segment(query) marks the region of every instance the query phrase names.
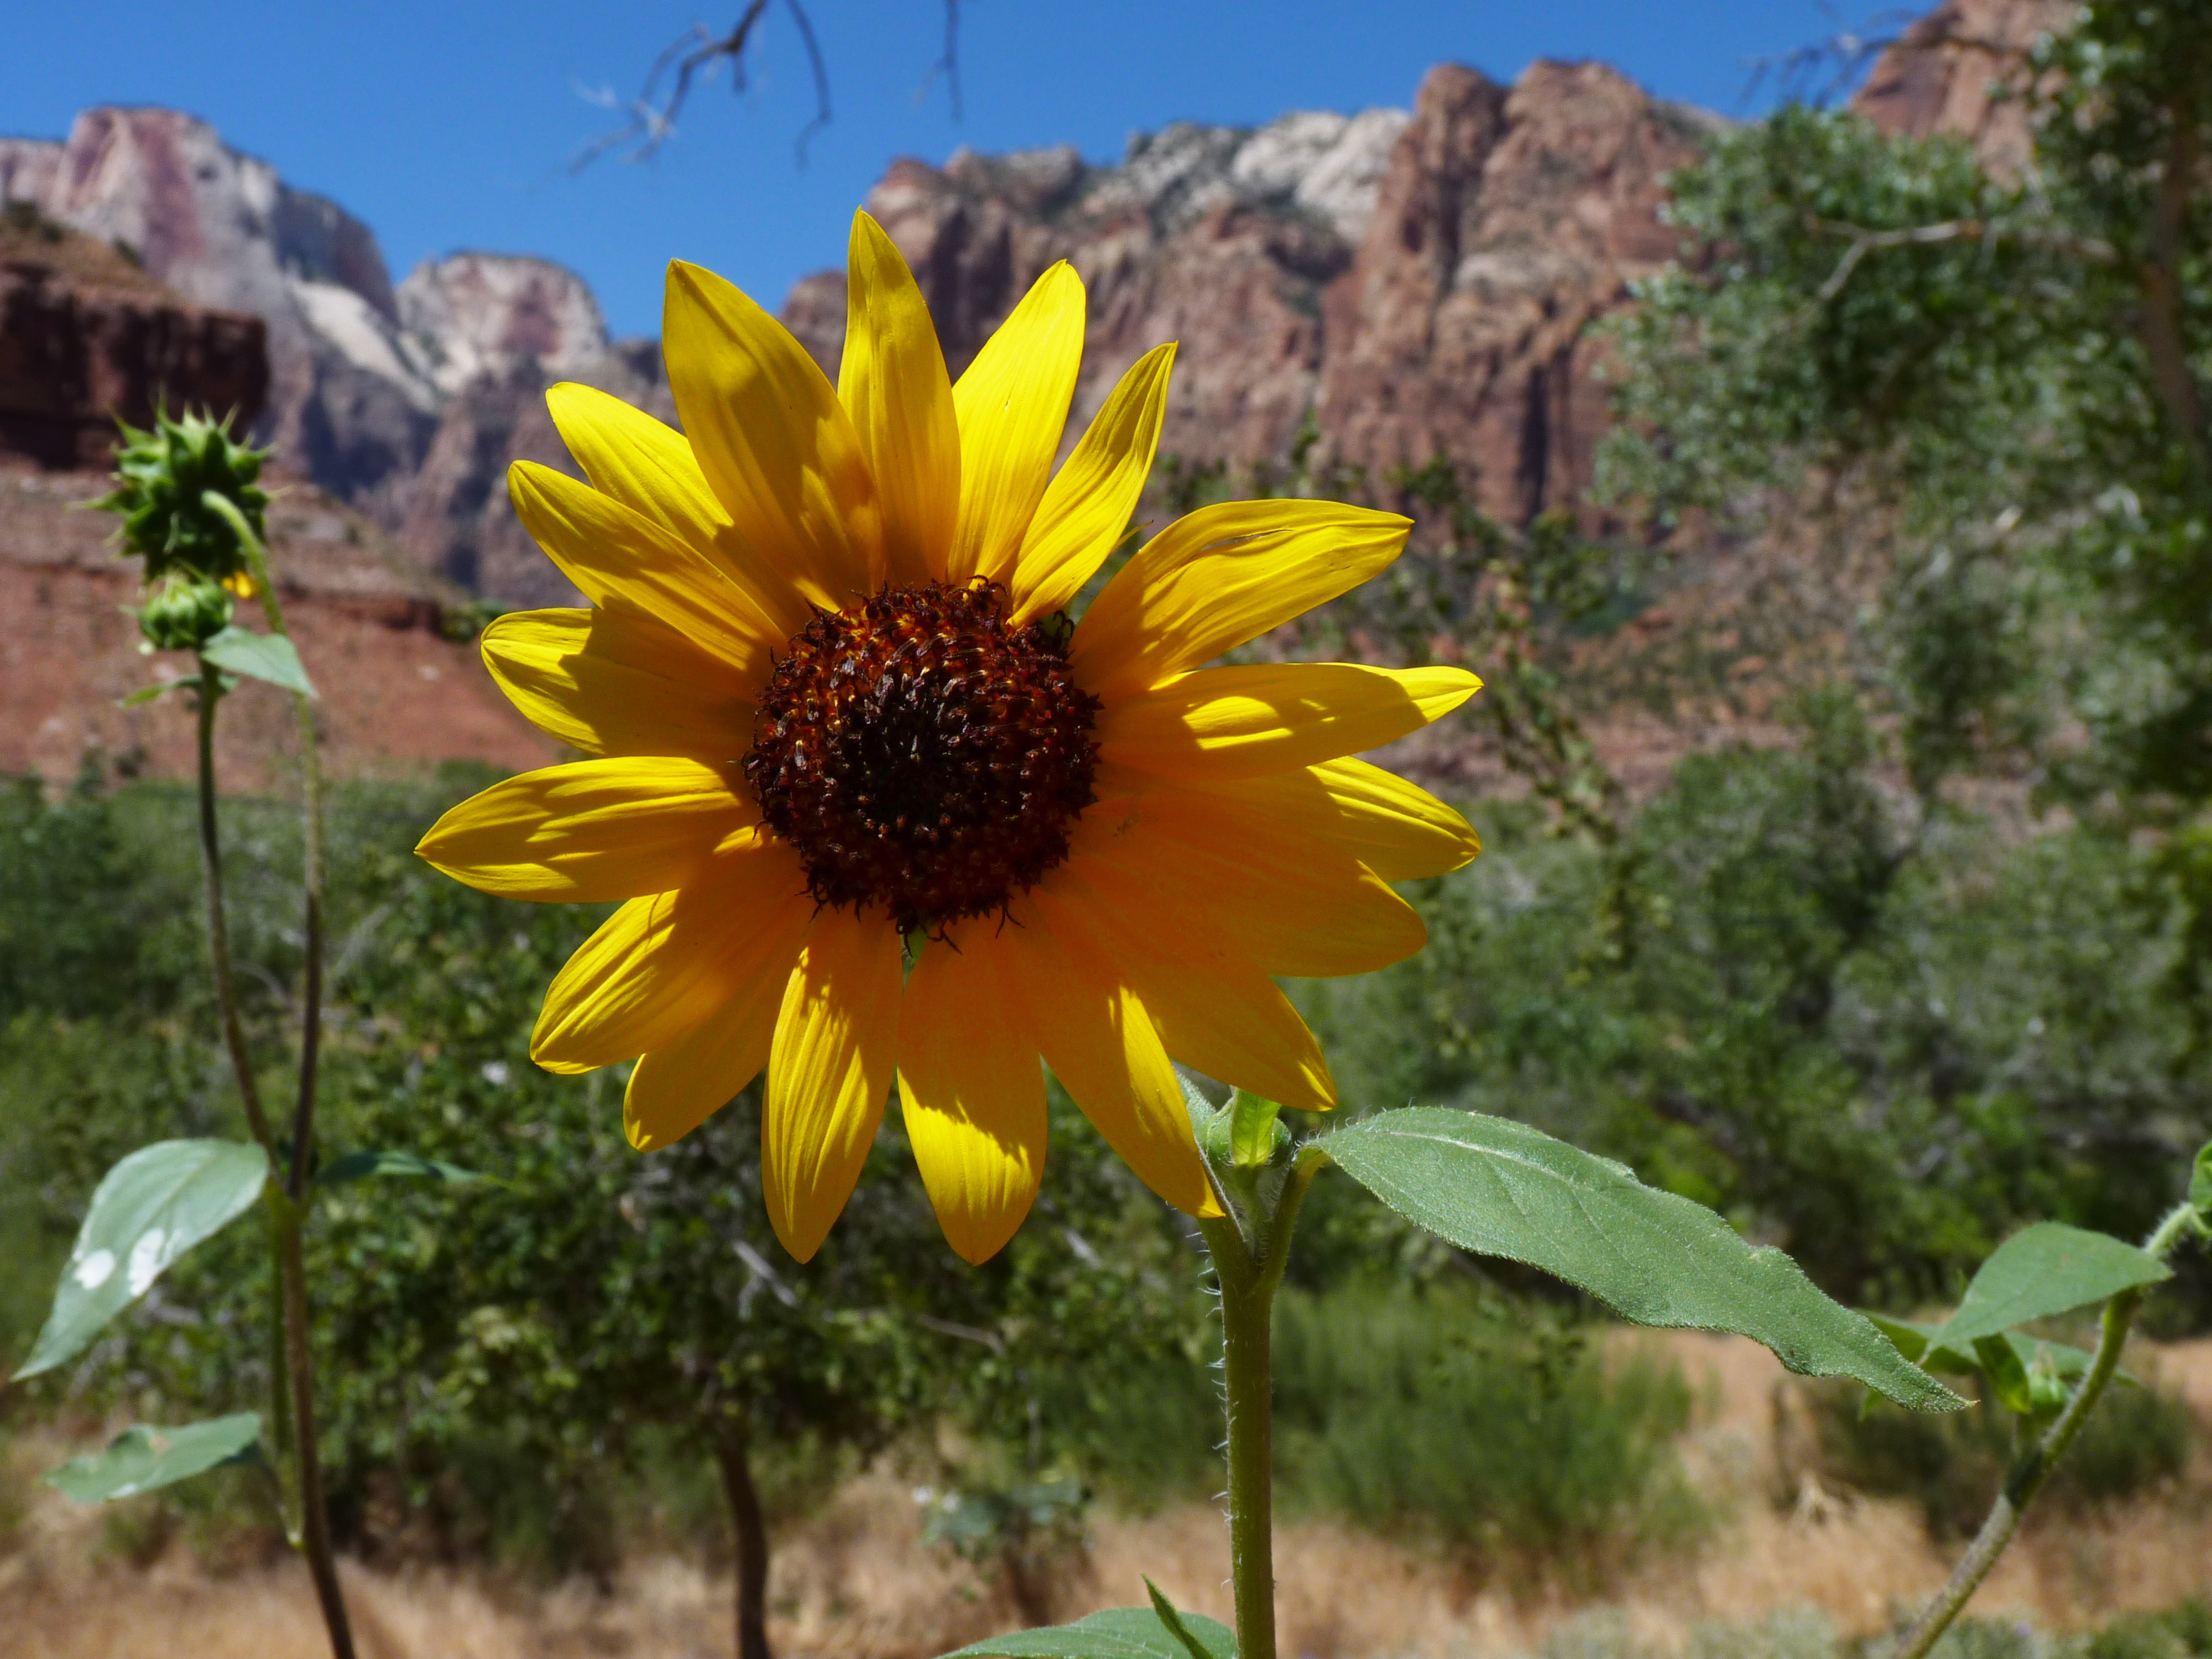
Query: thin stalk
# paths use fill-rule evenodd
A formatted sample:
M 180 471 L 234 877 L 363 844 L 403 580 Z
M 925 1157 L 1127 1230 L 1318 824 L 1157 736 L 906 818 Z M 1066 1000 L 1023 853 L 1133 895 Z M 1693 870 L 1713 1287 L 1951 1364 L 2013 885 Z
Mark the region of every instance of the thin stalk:
M 287 1485 L 296 1498 L 296 1513 L 285 1516 L 287 1533 L 306 1556 L 335 1659 L 355 1659 L 355 1648 L 336 1564 L 320 1471 L 302 1234 L 313 1153 L 324 957 L 324 874 L 321 780 L 312 704 L 304 693 L 292 697 L 301 734 L 305 798 L 305 972 L 300 1082 L 283 1186 L 268 1193 L 283 1334 L 272 1363 L 272 1411 L 281 1457 L 289 1437 L 293 1479 Z M 276 1151 L 252 1083 L 234 997 L 230 994 L 228 947 L 221 931 L 220 888 L 210 888 L 218 984 L 232 1050 L 257 1136 L 276 1164 Z M 263 544 L 236 505 L 217 492 L 207 491 L 203 501 L 227 520 L 239 539 L 273 634 L 289 637 Z M 204 847 L 215 869 L 211 702 L 204 688 L 200 777 Z M 204 687 L 219 685 L 216 670 L 203 662 Z
M 202 659 L 198 696 L 198 815 L 212 972 L 223 1034 L 252 1133 L 276 1165 L 276 1152 L 267 1115 L 263 1107 L 239 1009 L 228 946 L 216 809 L 213 750 L 214 720 L 222 690 L 220 671 Z
M 2100 1343 L 2085 1377 L 2049 1430 L 2015 1457 L 1984 1524 L 1946 1583 L 1905 1635 L 1894 1659 L 1923 1659 L 1987 1577 L 2017 1532 L 2027 1510 L 2047 1483 L 2057 1462 L 2072 1444 L 2118 1368 L 2124 1344 L 2146 1290 L 2136 1286 L 2108 1299 L 2101 1316 Z M 2145 1252 L 2162 1260 L 2195 1222 L 2195 1208 L 2185 1201 L 2169 1214 L 2145 1243 Z
M 304 1547 L 300 1498 L 295 1477 L 296 1465 L 285 1305 L 285 1276 L 282 1268 L 283 1249 L 276 1205 L 266 1205 L 270 1257 L 269 1323 L 272 1462 L 280 1519 L 289 1544 L 296 1550 Z
M 279 1215 L 280 1263 L 284 1287 L 286 1347 L 295 1437 L 301 1540 L 335 1659 L 355 1659 L 355 1650 L 331 1536 L 318 1454 L 301 1228 L 304 1212 L 288 1199 L 270 1194 Z
M 1290 1243 L 1306 1190 L 1327 1159 L 1317 1147 L 1301 1151 L 1271 1215 L 1254 1221 L 1258 1235 L 1248 1241 L 1231 1215 L 1199 1221 L 1214 1264 L 1222 1304 L 1232 1595 L 1239 1659 L 1277 1659 L 1272 1522 L 1272 1306 L 1286 1265 Z
M 325 887 L 323 795 L 317 731 L 311 697 L 295 690 L 290 696 L 301 735 L 304 802 L 304 974 L 301 1054 L 287 1191 L 294 1204 L 302 1203 L 313 1164 L 312 1146 L 319 1059 L 322 991 L 325 951 L 324 913 Z M 227 520 L 244 551 L 258 597 L 273 635 L 289 639 L 289 631 L 263 543 L 237 505 L 218 491 L 204 491 L 203 503 Z

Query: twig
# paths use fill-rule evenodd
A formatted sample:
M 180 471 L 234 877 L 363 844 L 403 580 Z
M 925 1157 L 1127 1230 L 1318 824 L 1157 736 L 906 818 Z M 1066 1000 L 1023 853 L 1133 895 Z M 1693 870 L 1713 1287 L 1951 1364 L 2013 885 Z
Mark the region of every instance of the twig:
M 1839 222 L 1810 216 L 1807 227 L 1821 234 L 1851 237 L 1851 244 L 1816 295 L 1815 307 L 1826 306 L 1840 294 L 1868 253 L 1905 246 L 1930 246 L 1964 240 L 2014 241 L 2074 255 L 2093 264 L 2118 264 L 2121 256 L 2109 242 L 2038 226 L 2009 225 L 1984 219 L 1963 219 L 1886 231 L 1875 231 Z
M 771 0 L 749 0 L 731 31 L 720 36 L 697 23 L 659 53 L 637 96 L 622 105 L 611 92 L 583 94 L 606 107 L 623 109 L 627 118 L 620 126 L 590 142 L 572 158 L 566 170 L 573 176 L 611 153 L 631 163 L 651 159 L 673 135 L 695 82 L 728 63 L 733 94 L 748 90 L 747 59 Z M 815 112 L 797 134 L 794 146 L 798 165 L 805 166 L 810 139 L 832 122 L 832 98 L 826 60 L 804 0 L 786 0 L 787 9 L 805 52 L 815 94 Z M 944 0 L 945 50 L 926 74 L 917 94 L 918 100 L 940 76 L 945 80 L 953 118 L 961 119 L 962 100 L 958 67 L 959 0 Z M 664 97 L 661 88 L 672 70 L 675 79 Z

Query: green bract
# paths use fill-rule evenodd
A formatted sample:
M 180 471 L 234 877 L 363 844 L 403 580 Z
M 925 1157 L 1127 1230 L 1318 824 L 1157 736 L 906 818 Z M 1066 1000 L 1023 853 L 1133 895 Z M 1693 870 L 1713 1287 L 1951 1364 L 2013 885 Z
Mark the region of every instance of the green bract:
M 198 574 L 175 574 L 163 580 L 148 596 L 140 612 L 140 626 L 145 639 L 157 648 L 167 650 L 197 650 L 229 626 L 236 603 L 230 591 Z
M 234 507 L 257 538 L 265 537 L 264 513 L 270 497 L 255 483 L 268 453 L 236 441 L 229 433 L 230 416 L 219 421 L 188 412 L 177 420 L 158 413 L 152 430 L 141 430 L 124 424 L 117 451 L 116 488 L 97 505 L 123 516 L 122 556 L 143 556 L 149 582 L 175 573 L 218 583 L 246 572 L 246 553 L 228 517 L 207 501 L 211 494 Z

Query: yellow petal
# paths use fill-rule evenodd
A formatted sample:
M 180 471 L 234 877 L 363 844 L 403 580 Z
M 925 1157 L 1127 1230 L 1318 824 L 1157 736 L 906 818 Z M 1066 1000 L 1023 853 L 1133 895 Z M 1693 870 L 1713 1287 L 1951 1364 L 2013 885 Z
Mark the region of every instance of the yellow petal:
M 787 847 L 759 830 L 742 831 L 717 851 L 707 875 L 678 891 L 629 900 L 574 953 L 549 988 L 532 1041 L 532 1058 L 550 1072 L 581 1072 L 635 1057 L 676 1042 L 739 995 L 762 963 L 782 951 L 794 954 L 814 907 L 799 861 Z
M 1071 908 L 1046 897 L 1041 905 L 1018 900 L 1003 939 L 1007 987 L 1055 1076 L 1105 1140 L 1156 1194 L 1185 1213 L 1206 1218 L 1223 1213 L 1206 1175 L 1178 1079 L 1145 1005 L 1116 970 L 1107 950 Z
M 1418 951 L 1427 940 L 1419 915 L 1363 864 L 1307 833 L 1296 820 L 1246 815 L 1231 835 L 1209 803 L 1186 796 L 1156 793 L 1122 802 L 1103 803 L 1086 814 L 1073 836 L 1070 860 L 1085 882 L 1126 915 L 1173 918 L 1176 929 L 1220 938 L 1267 973 L 1310 978 L 1374 972 Z
M 1285 773 L 1223 781 L 1200 778 L 1161 779 L 1121 767 L 1101 767 L 1096 780 L 1101 800 L 1127 793 L 1146 793 L 1157 799 L 1185 801 L 1200 811 L 1209 836 L 1218 845 L 1234 849 L 1249 836 L 1268 835 L 1273 825 L 1297 825 L 1297 832 L 1359 860 L 1384 881 L 1396 882 L 1439 875 L 1464 866 L 1482 850 L 1475 831 L 1460 814 L 1415 785 L 1365 761 L 1346 757 Z
M 1101 761 L 1159 775 L 1225 781 L 1302 767 L 1386 744 L 1452 711 L 1480 688 L 1480 679 L 1461 669 L 1440 667 L 1389 671 L 1347 664 L 1281 664 L 1195 671 L 1105 708 L 1097 726 Z
M 927 306 L 896 246 L 872 218 L 861 211 L 854 216 L 849 246 L 848 271 L 848 317 L 837 391 L 875 481 L 883 511 L 884 550 L 890 580 L 907 586 L 944 575 L 959 505 L 960 441 L 950 380 Z
M 750 556 L 702 472 L 688 440 L 680 433 L 607 392 L 574 382 L 551 386 L 547 394 L 549 410 L 563 441 L 595 489 L 657 525 L 681 543 L 705 555 L 754 597 L 784 639 L 803 628 L 811 611 L 786 574 Z
M 817 917 L 787 985 L 770 1054 L 763 1129 L 762 1182 L 771 1223 L 787 1251 L 801 1262 L 811 1260 L 848 1199 L 877 1132 L 896 1068 L 902 971 L 901 942 L 895 928 L 881 915 L 828 909 Z
M 1084 285 L 1073 267 L 1062 260 L 1044 273 L 978 354 L 953 390 L 962 456 L 958 515 L 948 567 L 948 578 L 957 584 L 978 576 L 1006 583 L 1012 578 L 1019 549 L 1048 483 L 1080 366 L 1085 319 Z
M 1167 1052 L 1206 1075 L 1300 1109 L 1327 1110 L 1335 1104 L 1334 1085 L 1319 1048 L 1304 1023 L 1269 977 L 1226 941 L 1181 928 L 1173 917 L 1127 914 L 1084 881 L 1073 862 L 1053 872 L 1028 896 L 1061 939 L 1085 932 L 1104 942 L 1118 970 L 1149 1012 Z
M 1172 343 L 1155 348 L 1127 371 L 1047 489 L 1024 538 L 1011 584 L 1013 620 L 1023 623 L 1066 607 L 1126 533 L 1153 464 L 1176 346 Z
M 1321 763 L 1311 774 L 1339 811 L 1338 827 L 1322 833 L 1364 862 L 1381 878 L 1393 882 L 1436 876 L 1463 867 L 1482 852 L 1480 838 L 1467 819 L 1429 793 L 1381 768 L 1354 757 Z M 1247 811 L 1277 811 L 1293 810 L 1286 795 L 1274 792 L 1277 780 L 1262 780 L 1247 787 L 1256 792 L 1238 804 Z M 1280 781 L 1292 793 L 1304 790 L 1297 774 Z
M 750 750 L 756 702 L 769 662 L 763 654 L 749 674 L 710 654 L 652 618 L 626 611 L 566 609 L 511 613 L 492 621 L 481 639 L 483 659 L 510 701 L 542 731 L 589 755 L 679 755 L 709 762 L 733 760 Z
M 630 1146 L 641 1152 L 654 1151 L 677 1142 L 736 1097 L 766 1066 L 784 990 L 795 963 L 804 929 L 792 927 L 774 935 L 779 950 L 757 959 L 757 970 L 737 997 L 712 1014 L 687 1036 L 642 1056 L 633 1073 L 624 1098 L 624 1131 Z
M 535 541 L 595 605 L 642 614 L 662 623 L 746 675 L 764 680 L 772 650 L 784 640 L 754 599 L 707 558 L 641 515 L 587 485 L 534 462 L 516 461 L 508 471 L 509 494 L 519 517 Z
M 898 1076 L 906 1131 L 931 1202 L 949 1243 L 963 1260 L 977 1265 L 998 1253 L 1020 1226 L 1036 1196 L 1046 1157 L 1047 1121 L 1038 1045 L 1009 1018 L 994 918 L 955 931 L 954 944 L 930 944 L 907 982 L 899 1014 Z
M 672 891 L 703 876 L 720 842 L 759 821 L 758 808 L 726 769 L 683 758 L 627 757 L 590 760 L 525 774 L 495 785 L 446 812 L 416 848 L 432 866 L 483 892 L 540 901 L 602 902 Z
M 881 587 L 884 573 L 882 520 L 874 483 L 851 422 L 819 368 L 783 326 L 726 281 L 697 266 L 675 261 L 669 269 L 664 320 L 665 355 L 677 408 L 702 470 L 753 561 L 779 574 L 813 603 L 836 611 Z
M 1085 688 L 1107 700 L 1163 682 L 1357 586 L 1395 560 L 1412 526 L 1409 519 L 1325 501 L 1275 500 L 1224 503 L 1200 508 L 1170 525 L 1142 547 L 1089 606 L 1074 636 L 1070 659 Z

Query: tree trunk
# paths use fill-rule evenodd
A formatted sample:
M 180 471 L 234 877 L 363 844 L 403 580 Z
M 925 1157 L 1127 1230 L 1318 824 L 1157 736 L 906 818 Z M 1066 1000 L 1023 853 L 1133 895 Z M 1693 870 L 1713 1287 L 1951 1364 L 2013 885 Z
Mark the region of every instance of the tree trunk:
M 736 1571 L 736 1624 L 738 1659 L 772 1659 L 766 1628 L 766 1603 L 770 1550 L 757 1491 L 750 1474 L 745 1432 L 742 1424 L 724 1421 L 715 1427 L 715 1449 L 735 1538 Z

